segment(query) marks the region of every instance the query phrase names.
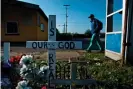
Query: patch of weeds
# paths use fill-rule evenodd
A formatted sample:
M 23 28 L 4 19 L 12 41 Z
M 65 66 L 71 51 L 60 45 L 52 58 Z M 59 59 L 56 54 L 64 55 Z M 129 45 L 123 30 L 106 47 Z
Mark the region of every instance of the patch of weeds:
M 118 89 L 118 86 L 124 86 L 124 88 L 119 88 L 122 89 L 132 89 L 133 87 L 133 66 L 127 65 L 125 65 L 121 67 L 120 65 L 120 61 L 115 61 L 110 59 L 106 59 L 104 58 L 104 54 L 102 53 L 87 53 L 84 58 L 79 59 L 80 61 L 84 61 L 82 60 L 89 62 L 89 64 L 85 66 L 87 66 L 88 73 L 91 74 L 92 78 L 101 83 L 104 83 L 104 85 L 116 86 L 116 88 L 115 89 Z M 58 65 L 59 63 L 62 68 L 63 68 L 65 63 L 66 63 L 68 62 L 58 61 Z M 39 64 L 41 60 L 39 60 L 36 62 Z M 42 60 L 43 61 L 47 63 L 47 60 Z M 59 69 L 60 68 L 57 68 L 57 72 Z M 114 89 L 114 88 L 115 87 L 111 88 L 109 89 Z M 106 89 L 108 88 L 103 88 Z M 79 66 L 78 67 L 79 69 Z M 130 88 L 127 88 L 128 87 Z
M 127 85 L 133 86 L 133 67 L 129 65 L 125 65 L 122 67 L 121 68 L 120 63 L 119 61 L 115 61 L 110 59 L 100 59 L 105 55 L 101 54 L 87 54 L 86 57 L 86 61 L 89 61 L 90 64 L 89 64 L 87 68 L 88 68 L 88 72 L 92 75 L 92 77 L 98 81 L 104 81 L 114 83 L 114 84 Z M 100 60 L 94 60 L 95 58 L 99 59 Z
M 98 59 L 103 59 L 104 58 L 104 54 L 102 53 L 88 53 L 85 55 L 85 59 L 88 60 L 89 58 L 89 60 L 97 58 Z

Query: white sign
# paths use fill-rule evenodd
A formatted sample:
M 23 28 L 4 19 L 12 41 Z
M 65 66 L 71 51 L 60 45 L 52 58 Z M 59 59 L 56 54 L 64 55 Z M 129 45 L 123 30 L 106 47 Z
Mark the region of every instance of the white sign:
M 56 74 L 55 76 L 56 72 L 56 50 L 54 49 L 55 50 L 49 49 L 48 52 L 48 57 L 49 71 L 50 71 L 49 74 L 49 87 L 47 88 L 51 89 L 49 88 L 54 89 L 55 89 L 55 85 L 51 85 L 51 80 L 56 78 Z M 48 25 L 48 41 L 52 42 L 52 43 L 48 45 L 52 48 L 53 46 L 55 49 L 55 43 L 52 41 L 56 41 L 56 15 L 51 15 L 49 16 Z
M 32 48 L 36 49 L 40 48 L 43 49 L 41 48 L 48 49 L 82 49 L 82 42 L 80 41 L 54 41 L 50 42 L 44 41 L 27 41 L 26 46 L 28 48 Z

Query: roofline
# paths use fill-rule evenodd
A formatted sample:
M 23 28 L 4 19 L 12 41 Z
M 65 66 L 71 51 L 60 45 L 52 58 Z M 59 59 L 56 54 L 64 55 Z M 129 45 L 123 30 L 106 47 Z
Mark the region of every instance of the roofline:
M 8 2 L 2 2 L 4 3 L 1 5 L 5 6 L 3 4 L 6 4 L 19 6 L 27 8 L 33 9 L 39 12 L 46 21 L 48 22 L 48 18 L 44 12 L 39 6 L 39 5 L 26 2 L 22 1 L 20 1 L 16 0 L 15 2 L 11 2 L 7 1 Z
M 18 0 L 15 2 L 22 3 L 31 5 L 38 6 L 40 6 L 38 4 L 28 3 L 30 2 L 18 1 Z
M 48 23 L 48 18 L 41 8 L 39 6 L 38 10 L 40 14 L 44 17 L 44 20 L 45 18 Z
M 18 2 L 30 5 L 32 5 L 30 6 L 35 5 L 31 8 L 38 10 L 36 11 L 40 11 L 39 12 L 44 18 L 44 20 L 45 18 L 47 22 L 48 20 L 48 18 L 44 12 L 39 6 L 40 5 L 35 4 L 22 1 L 16 1 Z

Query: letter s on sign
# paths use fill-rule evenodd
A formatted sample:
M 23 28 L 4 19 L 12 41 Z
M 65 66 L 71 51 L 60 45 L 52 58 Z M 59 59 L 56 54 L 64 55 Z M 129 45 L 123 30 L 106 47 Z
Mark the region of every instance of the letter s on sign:
M 54 36 L 54 28 L 51 28 L 50 31 L 50 36 Z

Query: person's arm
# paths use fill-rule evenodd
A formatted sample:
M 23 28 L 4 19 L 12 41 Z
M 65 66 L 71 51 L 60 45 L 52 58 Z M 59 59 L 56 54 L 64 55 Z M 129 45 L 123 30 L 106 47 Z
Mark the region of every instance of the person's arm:
M 95 33 L 99 32 L 98 31 L 98 22 L 99 21 L 95 20 Z

